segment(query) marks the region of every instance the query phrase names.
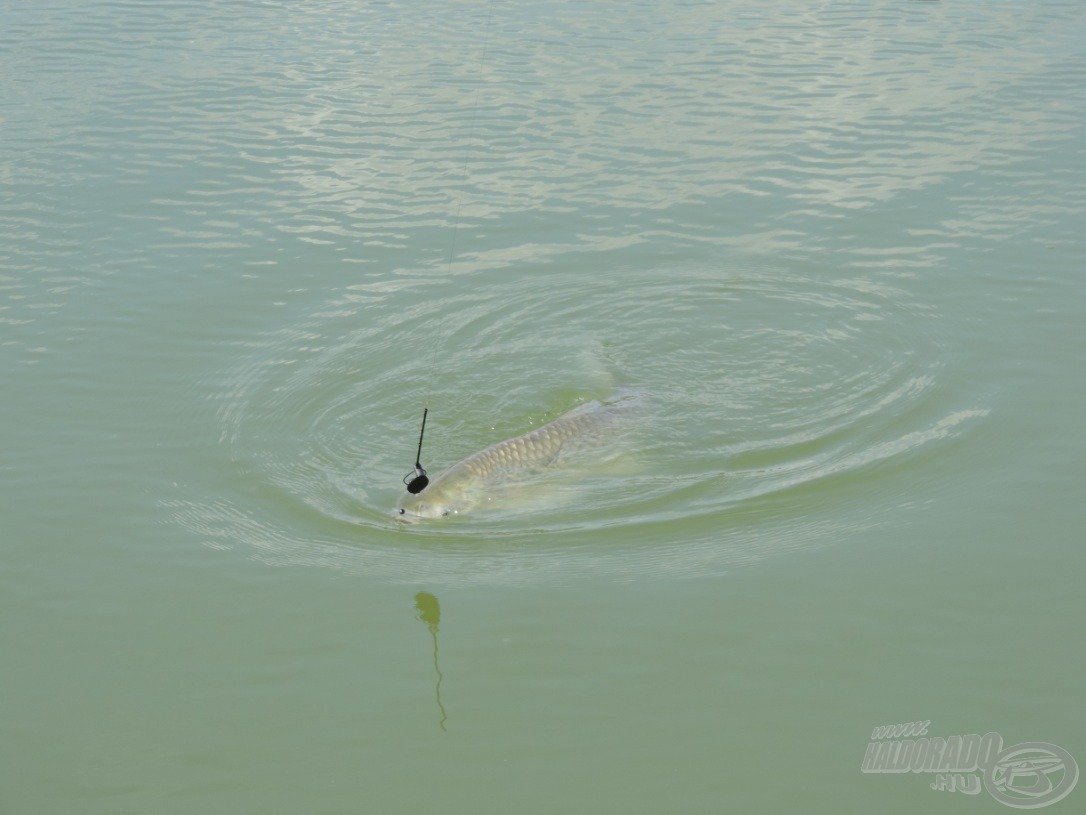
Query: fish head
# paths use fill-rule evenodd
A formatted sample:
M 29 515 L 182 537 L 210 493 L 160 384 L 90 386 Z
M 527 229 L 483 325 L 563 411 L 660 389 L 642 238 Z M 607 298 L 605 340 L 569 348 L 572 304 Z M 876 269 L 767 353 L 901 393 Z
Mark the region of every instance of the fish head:
M 405 494 L 398 503 L 394 518 L 407 522 L 413 522 L 425 519 L 441 518 L 458 513 L 458 509 L 450 499 L 439 490 L 434 490 L 432 486 L 416 494 Z
M 483 483 L 460 464 L 443 472 L 434 479 L 419 493 L 404 493 L 398 502 L 394 517 L 399 521 L 414 522 L 426 519 L 435 519 L 467 513 L 480 501 Z
M 440 503 L 431 503 L 419 500 L 414 500 L 416 496 L 409 496 L 407 500 L 401 501 L 394 517 L 399 520 L 406 522 L 413 522 L 423 519 L 438 518 L 448 516 L 452 512 L 447 506 Z

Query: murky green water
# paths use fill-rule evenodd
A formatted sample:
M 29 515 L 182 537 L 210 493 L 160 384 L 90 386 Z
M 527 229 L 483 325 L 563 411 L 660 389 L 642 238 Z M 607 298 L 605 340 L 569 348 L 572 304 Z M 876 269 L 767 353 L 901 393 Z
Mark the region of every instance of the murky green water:
M 0 3 L 0 516 L 3 525 L 0 810 L 6 813 L 673 812 L 1001 812 L 998 795 L 934 789 L 937 774 L 862 771 L 875 726 L 929 720 L 928 737 L 999 732 L 1005 745 L 1045 741 L 1083 762 L 1083 427 L 1086 14 L 1079 2 L 675 3 L 616 6 L 607 3 L 75 2 Z M 391 515 L 414 456 L 422 407 L 431 409 L 423 458 L 431 472 L 624 386 L 644 390 L 650 408 L 607 465 L 568 472 L 521 506 L 429 523 L 399 525 Z M 1081 788 L 1051 810 L 1081 807 Z

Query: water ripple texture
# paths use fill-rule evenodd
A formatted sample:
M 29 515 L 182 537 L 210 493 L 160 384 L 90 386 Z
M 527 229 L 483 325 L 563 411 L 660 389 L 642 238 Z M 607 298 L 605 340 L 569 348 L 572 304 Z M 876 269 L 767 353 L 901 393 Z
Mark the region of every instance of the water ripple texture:
M 382 573 L 458 580 L 607 570 L 623 573 L 699 570 L 713 551 L 729 563 L 754 557 L 760 547 L 748 538 L 729 552 L 717 535 L 736 517 L 774 507 L 794 535 L 823 521 L 798 517 L 792 505 L 803 505 L 805 491 L 849 498 L 833 482 L 907 466 L 929 448 L 934 456 L 987 408 L 950 405 L 945 394 L 939 315 L 899 286 L 866 278 L 811 279 L 762 267 L 675 271 L 630 268 L 608 277 L 557 271 L 522 278 L 500 270 L 472 273 L 470 287 L 444 280 L 447 296 L 417 299 L 419 289 L 435 285 L 425 274 L 396 284 L 358 285 L 301 324 L 257 341 L 243 364 L 207 386 L 218 393 L 221 438 L 243 483 L 278 506 L 261 519 L 224 503 L 188 508 L 181 515 L 211 541 L 246 539 L 275 558 L 327 559 Z M 401 476 L 413 459 L 419 407 L 432 406 L 425 460 L 438 470 L 494 442 L 539 426 L 578 404 L 632 383 L 648 393 L 649 417 L 624 445 L 617 467 L 574 473 L 557 487 L 561 500 L 403 528 L 392 516 Z M 660 549 L 660 530 L 669 524 L 719 531 Z M 325 532 L 321 541 L 291 537 L 307 526 Z M 596 545 L 602 535 L 622 543 L 602 553 Z
M 192 371 L 174 390 L 183 419 L 157 417 L 165 435 L 180 427 L 208 462 L 177 478 L 193 493 L 162 498 L 171 516 L 211 546 L 248 545 L 266 561 L 324 563 L 406 580 L 424 575 L 456 582 L 536 574 L 692 572 L 834 538 L 821 504 L 857 501 L 852 523 L 895 501 L 894 480 L 937 464 L 999 404 L 999 390 L 970 376 L 1018 308 L 1025 280 L 1041 279 L 1037 256 L 1077 263 L 1086 197 L 1081 146 L 1086 76 L 1076 4 L 878 2 L 810 5 L 741 2 L 634 4 L 616 22 L 611 4 L 281 2 L 45 2 L 7 8 L 0 37 L 0 363 L 23 395 L 41 378 L 80 374 L 78 349 L 90 343 L 118 353 L 118 368 Z M 582 489 L 556 483 L 557 508 L 402 530 L 388 521 L 424 404 L 433 412 L 425 459 L 434 470 L 628 384 L 649 394 L 650 415 L 611 468 L 585 475 Z

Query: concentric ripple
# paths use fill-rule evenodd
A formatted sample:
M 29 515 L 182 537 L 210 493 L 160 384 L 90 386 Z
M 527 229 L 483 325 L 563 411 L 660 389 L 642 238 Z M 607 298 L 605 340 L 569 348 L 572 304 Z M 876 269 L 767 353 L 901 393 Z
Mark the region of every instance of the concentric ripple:
M 807 277 L 759 267 L 673 270 L 619 268 L 587 275 L 593 254 L 569 252 L 561 272 L 544 265 L 514 273 L 496 263 L 461 275 L 405 274 L 353 284 L 305 321 L 241 349 L 242 363 L 210 386 L 221 403 L 221 436 L 236 472 L 238 495 L 176 507 L 178 516 L 213 545 L 252 544 L 271 562 L 317 562 L 408 580 L 522 579 L 530 575 L 699 571 L 708 563 L 731 564 L 810 542 L 829 521 L 805 511 L 821 495 L 839 503 L 882 497 L 878 484 L 924 450 L 935 452 L 983 409 L 949 404 L 939 396 L 946 350 L 939 334 L 939 315 L 890 278 Z M 616 466 L 564 474 L 556 500 L 404 529 L 391 518 L 403 474 L 411 469 L 422 407 L 432 410 L 423 461 L 435 472 L 489 444 L 525 432 L 577 404 L 633 383 L 651 396 L 650 417 L 627 441 Z M 741 520 L 752 515 L 772 518 L 772 535 Z M 855 490 L 836 482 L 863 473 Z

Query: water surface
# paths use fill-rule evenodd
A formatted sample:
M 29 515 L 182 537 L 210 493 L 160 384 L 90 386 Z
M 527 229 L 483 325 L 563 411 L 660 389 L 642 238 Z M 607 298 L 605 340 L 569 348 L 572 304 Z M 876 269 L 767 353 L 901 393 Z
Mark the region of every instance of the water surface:
M 58 0 L 0 10 L 0 383 L 4 697 L 0 805 L 14 812 L 581 811 L 1001 811 L 991 796 L 932 791 L 929 775 L 865 775 L 859 769 L 874 726 L 931 719 L 933 735 L 999 731 L 1007 744 L 1046 740 L 1086 762 L 1081 700 L 1082 362 L 1086 21 L 1076 3 L 634 4 L 618 14 L 606 3 L 100 3 L 90 7 Z M 428 405 L 425 461 L 432 471 L 629 385 L 649 393 L 653 410 L 618 467 L 574 473 L 572 500 L 409 528 L 390 519 Z

